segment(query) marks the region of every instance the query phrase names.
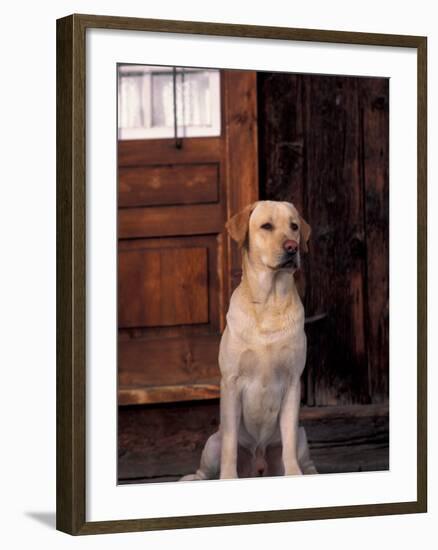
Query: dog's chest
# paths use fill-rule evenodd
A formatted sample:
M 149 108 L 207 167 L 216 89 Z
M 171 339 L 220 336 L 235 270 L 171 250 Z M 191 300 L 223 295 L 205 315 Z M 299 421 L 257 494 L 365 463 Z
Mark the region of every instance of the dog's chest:
M 257 445 L 264 445 L 270 442 L 278 430 L 278 419 L 284 395 L 294 376 L 300 376 L 295 363 L 296 356 L 291 346 L 284 343 L 280 346 L 270 345 L 257 349 L 244 351 L 239 362 L 239 373 L 238 382 L 240 391 L 242 408 L 242 420 L 246 431 Z
M 242 407 L 242 429 L 239 438 L 242 444 L 252 446 L 264 446 L 277 440 L 279 436 L 279 416 L 284 396 L 291 383 L 299 378 L 304 367 L 306 351 L 306 339 L 304 331 L 304 312 L 301 302 L 297 302 L 295 306 L 278 311 L 272 308 L 260 309 L 255 314 L 250 308 L 241 306 L 238 302 L 231 306 L 227 316 L 227 329 L 223 336 L 219 358 L 222 375 L 230 382 L 236 384 Z

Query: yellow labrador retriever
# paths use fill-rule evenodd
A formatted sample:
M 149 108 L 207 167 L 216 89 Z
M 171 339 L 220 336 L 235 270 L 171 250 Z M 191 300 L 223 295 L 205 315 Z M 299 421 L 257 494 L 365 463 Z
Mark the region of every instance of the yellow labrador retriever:
M 292 475 L 317 472 L 310 458 L 304 428 L 298 428 L 300 397 L 300 377 L 305 365 L 306 355 L 306 337 L 304 331 L 304 310 L 295 283 L 293 274 L 301 265 L 300 249 L 306 251 L 311 229 L 293 205 L 287 202 L 259 201 L 249 206 L 229 220 L 227 228 L 232 238 L 242 247 L 242 280 L 232 295 L 227 316 L 227 324 L 220 343 L 219 360 L 221 375 L 220 429 L 208 439 L 202 453 L 200 465 L 196 473 L 181 478 L 185 480 L 248 477 L 260 475 Z

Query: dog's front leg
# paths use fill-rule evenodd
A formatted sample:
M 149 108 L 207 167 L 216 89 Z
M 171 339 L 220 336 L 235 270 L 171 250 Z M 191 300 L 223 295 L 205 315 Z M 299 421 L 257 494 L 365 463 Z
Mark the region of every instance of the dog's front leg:
M 221 456 L 220 479 L 230 479 L 237 478 L 237 462 L 238 434 L 241 412 L 241 407 L 240 398 L 234 380 L 225 381 L 222 379 L 221 386 L 220 418 L 221 442 Z
M 301 390 L 299 377 L 295 380 L 293 380 L 286 393 L 283 402 L 280 414 L 280 427 L 282 442 L 282 456 L 285 475 L 293 475 L 302 474 L 298 461 L 297 453 L 298 433 L 298 421 L 300 402 Z

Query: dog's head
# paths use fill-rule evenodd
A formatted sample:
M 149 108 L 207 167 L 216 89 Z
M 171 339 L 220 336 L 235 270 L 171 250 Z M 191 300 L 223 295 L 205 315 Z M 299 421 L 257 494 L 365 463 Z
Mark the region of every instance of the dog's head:
M 226 226 L 231 237 L 242 247 L 246 248 L 251 258 L 259 264 L 276 271 L 285 270 L 294 271 L 300 267 L 300 251 L 308 252 L 307 243 L 310 237 L 311 229 L 309 225 L 300 215 L 292 203 L 272 201 L 258 201 L 248 206 L 229 220 Z

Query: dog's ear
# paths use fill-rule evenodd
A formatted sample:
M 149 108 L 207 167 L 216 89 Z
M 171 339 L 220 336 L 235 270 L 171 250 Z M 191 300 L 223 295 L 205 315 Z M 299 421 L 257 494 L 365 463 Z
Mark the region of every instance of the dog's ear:
M 309 240 L 311 233 L 311 228 L 309 224 L 305 221 L 303 217 L 300 216 L 300 246 L 303 252 L 308 252 L 308 248 L 307 244 Z
M 228 232 L 232 239 L 236 241 L 241 248 L 248 240 L 249 220 L 250 216 L 255 207 L 257 203 L 253 203 L 248 205 L 241 211 L 228 220 L 226 224 L 226 228 Z

